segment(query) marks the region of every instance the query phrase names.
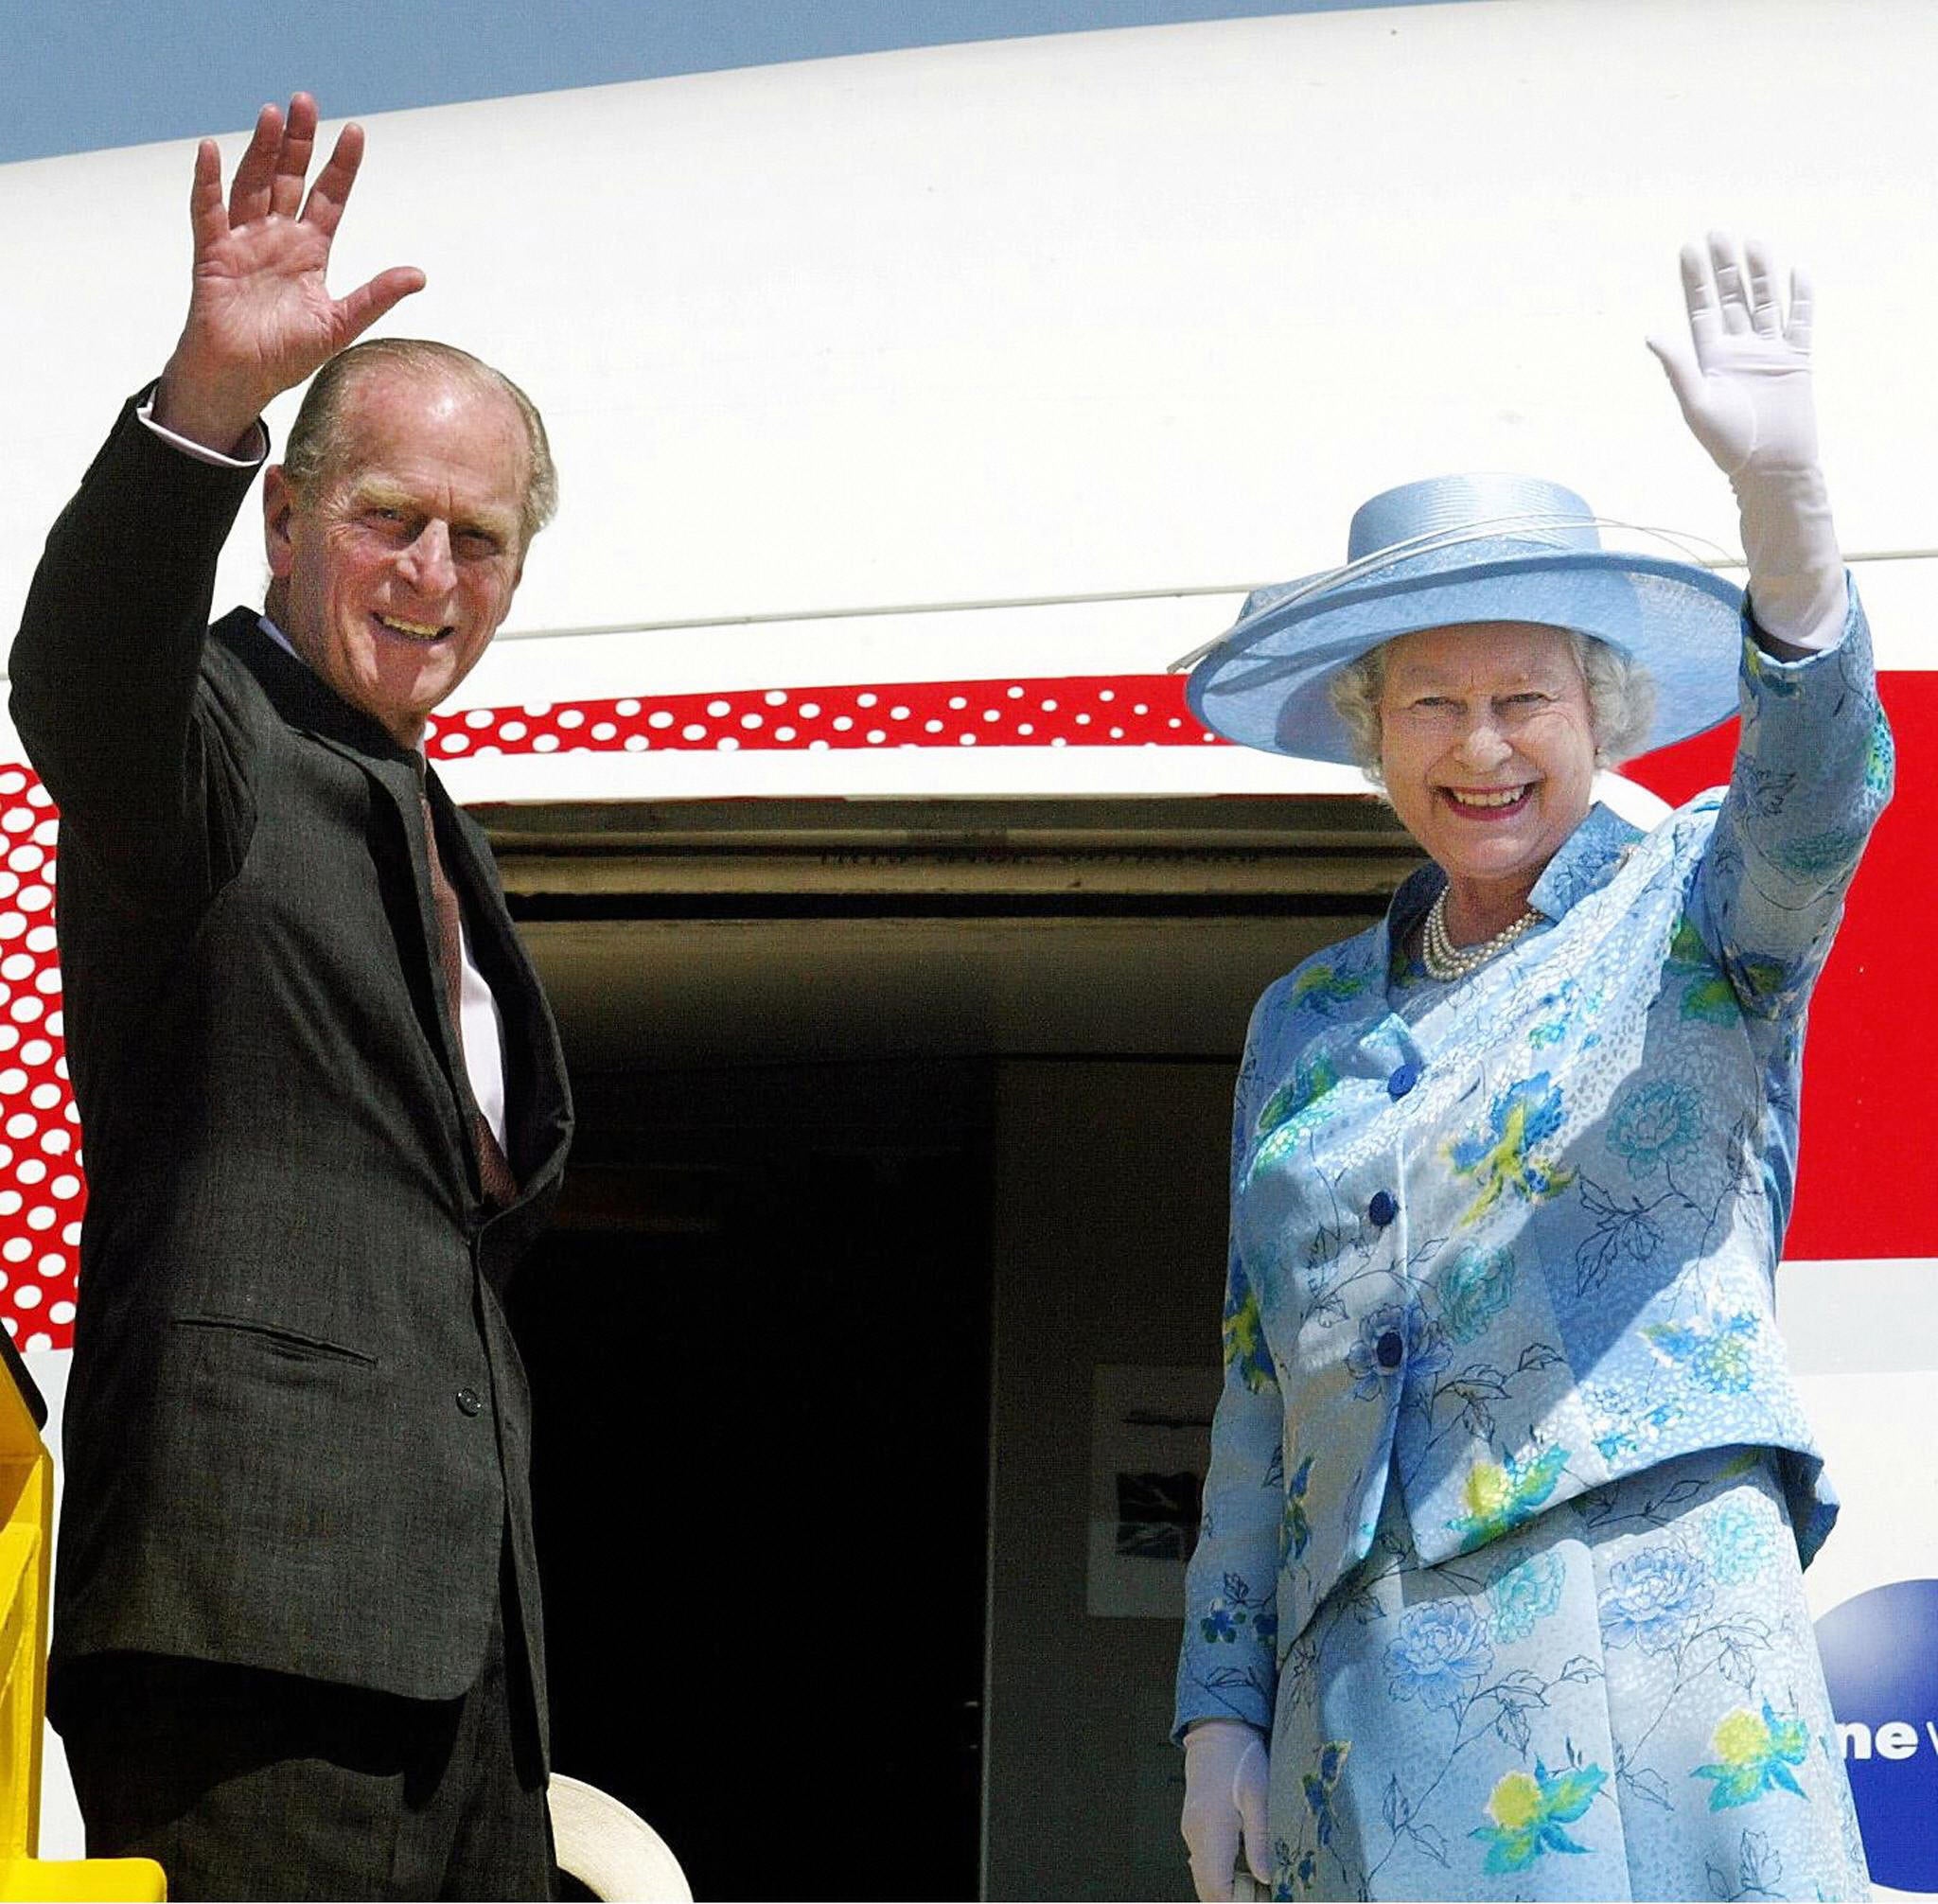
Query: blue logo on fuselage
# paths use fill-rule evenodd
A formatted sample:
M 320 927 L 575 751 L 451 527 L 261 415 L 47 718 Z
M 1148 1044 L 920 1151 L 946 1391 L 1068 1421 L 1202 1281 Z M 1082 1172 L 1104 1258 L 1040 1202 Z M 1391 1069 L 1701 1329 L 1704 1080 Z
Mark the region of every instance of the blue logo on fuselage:
M 1901 1891 L 1938 1892 L 1938 1579 L 1900 1580 L 1865 1592 L 1837 1607 L 1816 1623 L 1816 1632 L 1872 1877 L 1876 1883 Z

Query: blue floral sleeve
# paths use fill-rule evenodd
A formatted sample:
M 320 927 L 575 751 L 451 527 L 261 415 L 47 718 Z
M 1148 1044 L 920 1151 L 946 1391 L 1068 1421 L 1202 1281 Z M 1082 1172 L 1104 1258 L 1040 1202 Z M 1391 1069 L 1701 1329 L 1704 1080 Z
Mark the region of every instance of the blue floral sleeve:
M 1277 1673 L 1277 1578 L 1285 1496 L 1281 1453 L 1284 1413 L 1277 1371 L 1263 1331 L 1260 1305 L 1234 1234 L 1229 1253 L 1222 1331 L 1224 1381 L 1213 1426 L 1199 1542 L 1188 1571 L 1185 1627 L 1178 1673 L 1174 1738 L 1202 1718 L 1239 1719 L 1270 1735 Z M 1230 1182 L 1235 1192 L 1248 1150 L 1261 1031 L 1281 987 L 1274 986 L 1255 1009 L 1236 1094 Z
M 1774 660 L 1746 634 L 1741 673 L 1741 732 L 1733 776 L 1693 884 L 1686 925 L 1722 971 L 1746 1016 L 1756 1021 L 1800 1020 L 1804 1002 L 1823 965 L 1868 833 L 1891 795 L 1894 746 L 1876 694 L 1867 625 L 1853 584 L 1845 631 L 1836 647 L 1797 661 Z

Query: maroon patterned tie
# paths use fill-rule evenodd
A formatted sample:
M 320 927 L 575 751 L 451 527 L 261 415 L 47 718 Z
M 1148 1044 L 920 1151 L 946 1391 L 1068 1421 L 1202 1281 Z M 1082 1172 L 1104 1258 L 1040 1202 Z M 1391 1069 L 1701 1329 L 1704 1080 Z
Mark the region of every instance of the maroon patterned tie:
M 436 840 L 432 812 L 423 782 L 420 777 L 420 802 L 438 935 L 438 954 L 452 1026 L 460 1041 L 458 1082 L 463 1107 L 467 1111 L 481 1188 L 484 1198 L 495 1207 L 506 1207 L 516 1198 L 518 1187 L 507 1157 L 470 1091 L 468 1073 L 463 1063 L 462 1005 L 463 984 L 461 920 L 459 898 L 442 865 Z

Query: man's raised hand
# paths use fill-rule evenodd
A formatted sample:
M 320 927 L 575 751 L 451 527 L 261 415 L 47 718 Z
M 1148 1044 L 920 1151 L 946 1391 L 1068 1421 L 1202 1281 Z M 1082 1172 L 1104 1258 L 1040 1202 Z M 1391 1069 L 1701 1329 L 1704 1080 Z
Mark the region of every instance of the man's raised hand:
M 193 284 L 187 320 L 156 394 L 153 419 L 167 429 L 222 453 L 235 450 L 272 398 L 301 382 L 426 280 L 415 268 L 393 267 L 340 299 L 331 297 L 325 280 L 332 241 L 361 164 L 364 135 L 354 123 L 344 128 L 329 159 L 304 198 L 319 116 L 313 97 L 298 93 L 284 112 L 265 105 L 223 202 L 219 149 L 208 139 L 198 148 L 190 204 L 194 249 Z

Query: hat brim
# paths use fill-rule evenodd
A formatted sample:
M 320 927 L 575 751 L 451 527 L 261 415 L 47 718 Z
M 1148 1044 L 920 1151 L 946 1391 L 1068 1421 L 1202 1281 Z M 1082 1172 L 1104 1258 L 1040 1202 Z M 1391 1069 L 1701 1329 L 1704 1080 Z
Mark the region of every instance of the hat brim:
M 1399 575 L 1361 573 L 1338 584 L 1307 591 L 1274 591 L 1239 621 L 1193 670 L 1187 683 L 1188 705 L 1205 726 L 1240 744 L 1296 758 L 1353 764 L 1349 734 L 1331 705 L 1329 683 L 1340 670 L 1391 638 L 1423 629 L 1491 622 L 1525 622 L 1575 630 L 1608 643 L 1646 668 L 1656 685 L 1655 717 L 1642 752 L 1715 727 L 1735 710 L 1744 608 L 1742 590 L 1717 573 L 1695 565 L 1615 551 L 1550 551 L 1499 556 L 1434 573 Z

